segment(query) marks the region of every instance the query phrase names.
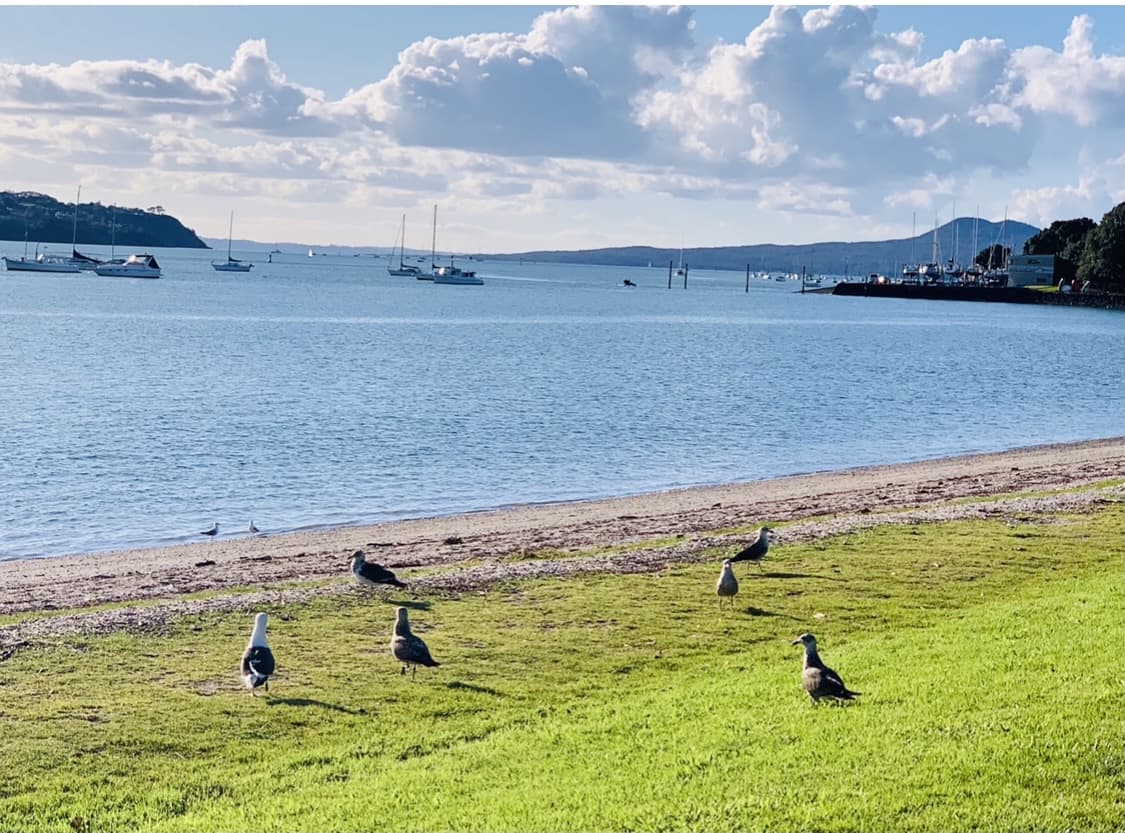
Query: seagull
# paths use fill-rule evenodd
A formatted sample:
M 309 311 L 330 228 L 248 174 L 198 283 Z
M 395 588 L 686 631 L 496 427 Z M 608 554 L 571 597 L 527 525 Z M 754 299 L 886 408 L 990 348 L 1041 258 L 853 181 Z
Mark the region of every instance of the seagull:
M 219 525 L 216 521 L 211 528 L 207 530 L 201 531 L 199 534 L 213 537 L 217 535 L 219 529 Z
M 767 526 L 763 526 L 758 530 L 756 539 L 746 547 L 729 560 L 733 563 L 743 561 L 753 561 L 758 563 L 761 569 L 761 562 L 767 553 L 769 548 L 769 535 L 773 530 Z
M 253 697 L 256 688 L 263 686 L 268 693 L 268 679 L 275 669 L 275 661 L 266 634 L 268 615 L 262 611 L 256 614 L 252 635 L 242 656 L 241 665 L 242 678 L 245 684 L 251 691 Z
M 259 529 L 255 525 L 251 519 L 248 526 L 248 532 L 251 534 L 255 534 L 259 532 Z
M 716 589 L 719 599 L 719 606 L 721 611 L 723 598 L 730 598 L 732 610 L 734 606 L 734 597 L 738 591 L 738 582 L 734 574 L 731 564 L 731 560 L 728 559 L 723 562 L 721 573 L 716 585 Z
M 353 553 L 351 564 L 351 571 L 359 583 L 374 586 L 382 584 L 387 584 L 406 589 L 406 584 L 396 578 L 393 572 L 376 563 L 367 563 L 363 550 L 358 550 Z
M 860 692 L 850 691 L 837 673 L 822 662 L 818 654 L 816 640 L 812 633 L 805 633 L 793 641 L 792 645 L 803 644 L 805 653 L 802 677 L 802 685 L 812 699 L 814 705 L 823 697 L 827 697 L 837 702 L 854 699 Z
M 435 667 L 441 664 L 432 658 L 424 641 L 411 632 L 408 620 L 408 610 L 404 607 L 398 607 L 396 613 L 396 621 L 390 646 L 393 657 L 403 664 L 401 673 L 405 675 L 407 665 L 411 665 L 411 675 L 413 680 L 418 665 L 429 667 Z

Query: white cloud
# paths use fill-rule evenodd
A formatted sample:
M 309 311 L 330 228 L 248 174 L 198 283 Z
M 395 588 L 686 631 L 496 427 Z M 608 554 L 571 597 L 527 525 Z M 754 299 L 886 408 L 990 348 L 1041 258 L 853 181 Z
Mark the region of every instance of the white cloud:
M 313 117 L 320 92 L 288 82 L 279 68 L 269 59 L 264 40 L 249 40 L 240 45 L 229 69 L 215 70 L 195 64 L 176 66 L 166 61 L 79 61 L 69 65 L 0 65 L 0 112 L 37 114 L 52 113 L 61 118 L 114 119 L 119 120 L 162 117 L 195 118 L 216 126 L 248 128 L 271 134 L 316 135 L 335 132 L 335 125 Z
M 1087 216 L 1098 223 L 1104 211 L 1091 214 L 1089 206 L 1104 206 L 1106 210 L 1110 207 L 1125 200 L 1125 152 L 1115 158 L 1086 162 L 1079 173 L 1076 182 L 1060 185 L 1018 189 L 1012 195 L 1011 209 L 1014 216 L 1018 216 L 1030 223 L 1045 227 L 1056 220 Z
M 1012 104 L 1034 112 L 1067 116 L 1080 126 L 1119 126 L 1125 123 L 1125 56 L 1095 56 L 1093 45 L 1093 22 L 1088 16 L 1082 15 L 1073 19 L 1061 53 L 1042 46 L 1032 46 L 1017 50 L 1011 57 L 1010 72 L 1014 89 Z
M 11 181 L 50 169 L 56 179 L 81 175 L 84 182 L 108 182 L 142 169 L 153 187 L 179 181 L 185 193 L 260 194 L 289 199 L 371 201 L 379 205 L 427 203 L 451 194 L 483 214 L 500 210 L 547 214 L 552 204 L 590 204 L 644 195 L 737 201 L 764 211 L 864 217 L 864 227 L 874 227 L 878 213 L 931 208 L 978 183 L 1027 175 L 1045 136 L 1073 126 L 1103 137 L 1125 122 L 1125 57 L 1096 54 L 1091 18 L 1076 15 L 1058 51 L 1043 45 L 1012 50 L 1001 38 L 970 38 L 928 59 L 922 31 L 879 32 L 877 10 L 869 7 L 773 8 L 763 22 L 734 43 L 698 44 L 692 11 L 682 7 L 581 6 L 543 13 L 522 33 L 483 32 L 407 44 L 382 78 L 354 78 L 351 91 L 335 100 L 286 76 L 262 40 L 245 40 L 224 68 L 155 60 L 80 61 L 70 64 L 0 64 L 0 172 Z M 1020 188 L 1011 210 L 1042 219 L 1055 210 L 1121 195 L 1089 165 L 1066 185 Z

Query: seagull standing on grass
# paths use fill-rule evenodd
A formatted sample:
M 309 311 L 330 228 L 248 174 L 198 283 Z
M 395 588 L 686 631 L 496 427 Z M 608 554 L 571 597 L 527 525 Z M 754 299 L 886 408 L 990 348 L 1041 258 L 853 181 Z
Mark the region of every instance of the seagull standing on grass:
M 816 639 L 811 633 L 805 633 L 793 641 L 793 645 L 802 644 L 804 648 L 804 660 L 802 678 L 802 685 L 812 699 L 814 705 L 824 696 L 837 702 L 854 699 L 860 692 L 850 691 L 837 673 L 822 662 L 818 654 Z
M 757 562 L 760 568 L 762 559 L 766 556 L 769 548 L 769 535 L 773 530 L 767 526 L 763 526 L 758 530 L 756 539 L 733 557 L 729 559 L 732 563 L 744 561 L 750 561 Z
M 738 582 L 734 574 L 731 564 L 731 559 L 726 559 L 723 563 L 721 572 L 716 585 L 716 591 L 719 598 L 719 608 L 722 609 L 722 602 L 724 598 L 730 598 L 732 611 L 734 607 L 734 597 L 738 591 Z
M 216 536 L 220 527 L 216 521 L 211 528 L 200 532 L 200 534 L 212 537 Z
M 351 571 L 358 582 L 370 586 L 377 586 L 381 584 L 387 584 L 406 589 L 406 584 L 396 578 L 393 572 L 376 563 L 367 563 L 363 550 L 358 550 L 353 553 L 351 564 Z
M 268 618 L 266 613 L 260 612 L 256 614 L 251 638 L 243 654 L 241 664 L 242 679 L 255 697 L 255 690 L 261 685 L 268 693 L 268 680 L 275 670 L 275 660 L 269 645 L 266 633 Z
M 429 667 L 435 667 L 441 665 L 432 658 L 428 649 L 423 640 L 412 633 L 410 627 L 408 619 L 408 610 L 404 607 L 398 607 L 396 613 L 396 621 L 390 646 L 393 657 L 403 664 L 401 673 L 405 675 L 407 665 L 411 665 L 411 675 L 413 680 L 418 665 Z

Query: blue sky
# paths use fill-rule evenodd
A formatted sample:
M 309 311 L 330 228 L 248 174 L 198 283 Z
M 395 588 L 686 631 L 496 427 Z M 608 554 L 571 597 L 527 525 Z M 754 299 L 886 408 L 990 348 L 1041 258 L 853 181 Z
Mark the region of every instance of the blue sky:
M 440 210 L 439 247 L 469 252 L 648 244 L 671 247 L 877 239 L 907 235 L 957 215 L 1008 216 L 1038 225 L 1079 215 L 1096 219 L 1125 196 L 1125 13 L 1120 6 L 406 6 L 249 6 L 0 6 L 0 133 L 0 189 L 41 191 L 69 201 L 81 183 L 83 200 L 143 207 L 159 204 L 203 235 L 224 237 L 230 210 L 235 210 L 235 237 L 351 245 L 391 245 L 402 213 L 408 214 L 408 243 L 425 247 L 433 204 Z

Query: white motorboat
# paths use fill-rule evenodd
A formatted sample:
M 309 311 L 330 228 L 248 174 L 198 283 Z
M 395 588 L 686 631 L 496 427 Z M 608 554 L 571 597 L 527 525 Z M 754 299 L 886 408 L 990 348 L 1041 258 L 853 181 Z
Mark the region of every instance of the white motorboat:
M 387 270 L 389 275 L 399 277 L 414 277 L 422 279 L 422 271 L 419 267 L 404 263 L 404 256 L 405 232 L 405 214 L 403 214 L 400 238 L 396 239 L 395 245 L 392 249 Z M 399 256 L 399 262 L 397 266 L 394 265 L 394 255 L 397 248 Z
M 108 263 L 97 266 L 94 270 L 98 276 L 109 276 L 143 278 L 161 278 L 161 269 L 155 258 L 148 254 L 135 254 L 130 256 L 122 263 Z
M 483 285 L 483 280 L 476 276 L 475 272 L 465 271 L 453 265 L 451 256 L 449 266 L 431 266 L 431 275 L 427 278 L 419 274 L 418 279 L 430 279 L 436 284 L 469 285 Z M 431 265 L 436 261 L 436 236 L 437 204 L 434 207 L 433 238 L 431 256 Z
M 432 280 L 436 284 L 479 285 L 483 285 L 483 279 L 476 276 L 475 272 L 471 271 L 465 271 L 451 264 L 450 266 L 441 266 L 434 270 Z
M 225 262 L 211 262 L 212 268 L 217 271 L 228 272 L 248 272 L 252 269 L 254 264 L 235 259 L 231 255 L 231 249 L 233 226 L 233 209 L 230 216 L 230 223 L 228 233 L 228 256 Z

